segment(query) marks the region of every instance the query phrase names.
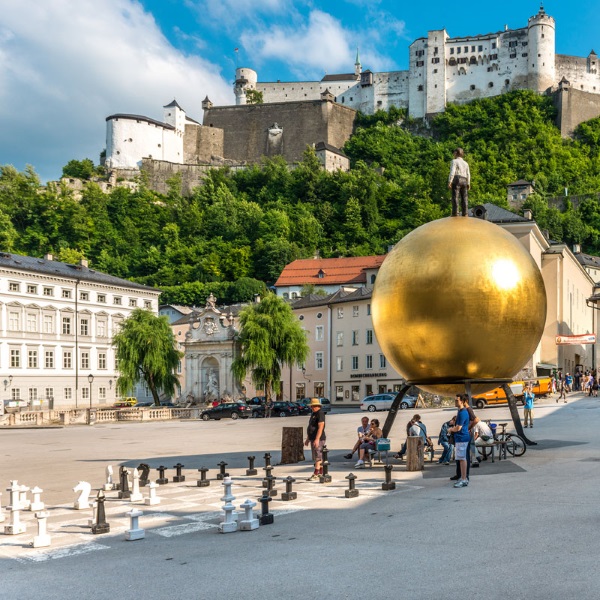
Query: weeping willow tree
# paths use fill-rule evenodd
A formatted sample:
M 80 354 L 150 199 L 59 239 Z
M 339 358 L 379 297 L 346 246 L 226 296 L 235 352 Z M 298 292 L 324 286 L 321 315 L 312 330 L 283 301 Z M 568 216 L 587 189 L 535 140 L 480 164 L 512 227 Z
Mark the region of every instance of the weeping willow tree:
M 266 400 L 271 401 L 272 393 L 280 391 L 282 365 L 304 364 L 309 352 L 305 333 L 290 307 L 284 300 L 271 293 L 259 302 L 250 305 L 241 311 L 239 316 L 241 332 L 238 339 L 240 351 L 232 363 L 232 372 L 238 381 L 243 381 L 250 371 L 253 384 L 258 388 L 264 388 Z
M 166 317 L 158 317 L 146 310 L 136 308 L 124 322 L 120 331 L 112 338 L 118 364 L 119 376 L 117 380 L 117 391 L 125 397 L 139 381 L 143 381 L 151 392 L 156 406 L 160 404 L 159 391 L 171 396 L 179 385 L 176 372 L 182 353 L 175 348 L 176 340 Z

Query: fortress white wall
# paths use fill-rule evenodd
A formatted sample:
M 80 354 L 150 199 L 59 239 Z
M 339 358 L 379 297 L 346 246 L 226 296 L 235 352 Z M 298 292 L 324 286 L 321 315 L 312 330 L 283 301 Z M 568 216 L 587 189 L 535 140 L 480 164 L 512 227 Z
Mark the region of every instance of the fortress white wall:
M 140 168 L 142 157 L 150 157 L 155 159 L 179 163 L 183 162 L 183 134 L 172 129 L 145 120 L 126 117 L 117 117 L 107 120 L 106 166 L 110 168 Z

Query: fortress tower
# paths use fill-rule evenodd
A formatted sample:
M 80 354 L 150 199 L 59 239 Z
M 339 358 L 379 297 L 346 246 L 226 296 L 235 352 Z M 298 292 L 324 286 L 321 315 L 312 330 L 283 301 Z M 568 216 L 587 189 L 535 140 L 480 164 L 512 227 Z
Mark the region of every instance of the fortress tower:
M 541 5 L 539 12 L 528 19 L 528 33 L 529 53 L 528 60 L 529 88 L 539 93 L 543 92 L 556 85 L 555 20 L 545 12 L 543 5 Z
M 246 105 L 246 91 L 249 89 L 256 89 L 257 79 L 257 72 L 249 68 L 236 68 L 236 79 L 234 85 L 234 93 L 236 97 L 236 105 Z

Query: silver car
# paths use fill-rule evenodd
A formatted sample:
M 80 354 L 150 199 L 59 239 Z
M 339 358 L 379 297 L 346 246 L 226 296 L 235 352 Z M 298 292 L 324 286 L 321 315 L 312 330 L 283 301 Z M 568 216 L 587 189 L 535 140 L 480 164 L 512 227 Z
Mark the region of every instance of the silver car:
M 382 394 L 378 394 L 365 397 L 362 401 L 360 406 L 361 410 L 365 410 L 371 412 L 386 410 L 390 410 L 392 404 L 397 395 L 394 393 L 384 393 Z M 415 406 L 417 399 L 417 397 L 405 395 L 402 399 L 400 406 L 401 409 L 407 409 Z

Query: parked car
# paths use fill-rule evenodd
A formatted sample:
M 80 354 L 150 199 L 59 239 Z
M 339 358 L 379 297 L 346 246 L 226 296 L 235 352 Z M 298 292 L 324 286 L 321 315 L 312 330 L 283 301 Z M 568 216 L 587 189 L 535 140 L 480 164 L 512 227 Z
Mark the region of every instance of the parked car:
M 266 398 L 263 396 L 258 396 L 248 399 L 246 399 L 246 404 L 250 406 L 255 406 L 264 405 Z
M 223 403 L 205 410 L 201 413 L 200 418 L 205 421 L 212 419 L 217 420 L 224 418 L 238 419 L 239 418 L 248 418 L 250 415 L 250 409 L 244 402 L 235 402 L 233 403 Z
M 309 415 L 311 411 L 308 405 L 302 403 L 298 401 L 290 403 L 297 409 L 298 413 L 300 416 L 304 416 Z
M 298 415 L 298 410 L 293 403 L 285 401 L 277 401 L 273 403 L 271 414 L 273 416 L 285 417 Z M 250 407 L 252 417 L 255 418 L 265 417 L 265 407 L 263 403 L 262 405 L 257 405 Z
M 137 408 L 138 405 L 136 403 L 135 405 L 125 401 L 121 400 L 122 401 L 115 402 L 113 406 L 113 408 L 131 408 L 135 406 Z
M 321 402 L 322 410 L 326 413 L 330 412 L 331 410 L 331 404 L 329 399 L 328 398 L 320 397 L 319 399 Z M 309 404 L 312 398 L 308 397 L 300 400 L 299 403 L 303 404 L 303 405 L 308 407 Z
M 397 394 L 393 393 L 385 393 L 383 394 L 378 394 L 365 397 L 362 401 L 360 407 L 363 410 L 372 412 L 385 410 L 389 410 Z M 406 409 L 414 407 L 418 397 L 405 395 L 402 399 L 400 406 L 401 409 Z

